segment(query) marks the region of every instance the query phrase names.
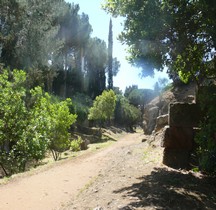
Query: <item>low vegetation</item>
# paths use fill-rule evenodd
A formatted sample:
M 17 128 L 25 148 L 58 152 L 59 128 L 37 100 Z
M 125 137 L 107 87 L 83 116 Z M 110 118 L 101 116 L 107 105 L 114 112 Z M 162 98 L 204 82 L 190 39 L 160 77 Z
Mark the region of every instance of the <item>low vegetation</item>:
M 78 139 L 72 140 L 70 144 L 70 150 L 76 152 L 81 150 L 81 144 L 83 143 L 83 139 L 82 141 L 81 137 L 78 137 Z
M 197 151 L 199 159 L 199 164 L 200 170 L 210 173 L 216 174 L 216 114 L 215 116 L 216 110 L 216 95 L 215 86 L 209 87 L 205 89 L 208 90 L 212 90 L 210 91 L 205 91 L 205 90 L 200 94 L 199 98 L 202 111 L 205 113 L 204 117 L 201 123 L 200 124 L 200 131 L 197 133 L 196 138 L 196 142 L 198 143 L 198 147 Z

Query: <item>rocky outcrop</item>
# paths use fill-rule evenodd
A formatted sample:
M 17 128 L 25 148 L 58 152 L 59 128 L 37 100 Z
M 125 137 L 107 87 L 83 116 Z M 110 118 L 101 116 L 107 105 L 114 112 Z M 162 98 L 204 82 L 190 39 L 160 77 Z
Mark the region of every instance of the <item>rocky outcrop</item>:
M 83 140 L 80 146 L 81 148 L 81 150 L 85 150 L 88 149 L 88 144 L 89 146 L 90 142 L 88 139 L 84 139 L 86 140 Z
M 199 91 L 197 91 L 197 95 L 195 97 L 195 87 L 194 90 L 194 94 L 191 94 L 191 92 L 186 92 L 191 90 L 191 85 L 183 94 L 181 89 L 176 89 L 173 93 L 175 97 L 170 100 L 168 111 L 168 115 L 164 115 L 157 117 L 156 121 L 155 132 L 152 136 L 153 141 L 160 139 L 162 148 L 164 147 L 163 159 L 163 163 L 168 166 L 175 168 L 189 168 L 191 161 L 191 154 L 195 150 L 197 146 L 195 140 L 196 132 L 200 130 L 199 125 L 205 115 L 205 107 L 201 112 L 200 104 L 205 103 L 207 107 L 211 102 L 211 96 L 207 99 L 202 95 L 206 93 L 215 95 L 216 91 L 216 86 L 204 87 L 200 87 Z M 159 107 L 159 113 L 163 113 L 163 111 L 166 111 L 165 105 L 161 101 L 165 100 L 161 100 L 160 103 L 155 101 L 152 103 L 152 107 L 155 106 Z M 168 124 L 166 127 L 167 120 L 168 116 Z M 216 132 L 214 137 L 216 140 Z M 179 101 L 181 102 L 176 102 L 176 100 Z
M 154 129 L 156 124 L 156 120 L 159 114 L 159 107 L 155 106 L 151 106 L 151 103 L 144 111 L 144 115 L 145 117 L 143 122 L 144 130 L 145 134 L 150 135 Z
M 144 125 L 143 129 L 145 134 L 150 135 L 154 131 L 157 121 L 157 117 L 161 116 L 162 115 L 168 114 L 168 107 L 170 102 L 176 99 L 173 93 L 171 92 L 167 92 L 167 93 L 159 97 L 159 96 L 152 100 L 144 109 L 144 118 L 143 125 Z M 152 116 L 152 112 L 151 114 L 149 113 L 153 111 L 151 110 L 155 110 L 153 118 Z
M 157 132 L 163 128 L 167 125 L 168 125 L 168 116 L 170 115 L 166 114 L 164 115 L 160 115 L 160 116 L 156 118 L 156 123 L 155 127 L 154 132 Z
M 163 115 L 167 115 L 169 111 L 169 107 L 170 103 L 180 102 L 189 103 L 194 103 L 195 99 L 195 93 L 196 91 L 195 84 L 190 84 L 188 85 L 183 85 L 180 87 L 176 87 L 171 90 L 165 92 L 161 95 L 152 100 L 144 109 L 144 119 L 143 123 L 144 127 L 143 126 L 144 133 L 149 135 L 150 134 L 154 131 L 156 132 L 163 128 L 163 126 L 167 125 L 168 123 L 166 122 L 167 118 L 168 117 Z M 156 117 L 155 114 L 159 114 Z

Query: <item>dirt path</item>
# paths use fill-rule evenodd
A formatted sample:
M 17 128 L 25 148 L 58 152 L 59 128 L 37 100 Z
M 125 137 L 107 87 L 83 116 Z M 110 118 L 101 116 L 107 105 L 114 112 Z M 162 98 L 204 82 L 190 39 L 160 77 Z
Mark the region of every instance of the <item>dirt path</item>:
M 146 208 L 137 208 L 131 206 L 130 204 L 139 200 L 139 196 L 137 195 L 133 196 L 132 190 L 131 186 L 135 185 L 140 182 L 141 177 L 145 175 L 150 175 L 154 168 L 155 167 L 161 167 L 162 149 L 159 145 L 154 145 L 150 146 L 149 140 L 142 143 L 142 139 L 150 138 L 137 133 L 128 135 L 120 141 L 107 153 L 105 166 L 99 173 L 95 181 L 89 186 L 80 194 L 66 206 L 65 206 L 64 210 L 74 209 L 81 210 L 106 210 L 108 209 L 113 210 L 122 209 L 120 210 L 133 209 L 148 209 Z
M 72 210 L 130 210 L 135 209 L 139 210 L 144 209 L 216 209 L 216 189 L 211 187 L 216 185 L 215 179 L 210 179 L 191 172 L 170 169 L 161 164 L 162 153 L 162 149 L 157 142 L 149 144 L 149 139 L 142 143 L 142 139 L 146 137 L 140 133 L 128 134 L 107 148 L 69 160 L 65 161 L 54 166 L 47 170 L 42 171 L 16 179 L 5 185 L 0 186 L 0 210 L 7 210 Z
M 111 154 L 115 150 L 118 154 L 118 150 L 122 147 L 126 147 L 134 143 L 141 134 L 130 134 L 123 138 L 119 141 L 108 148 L 104 149 L 95 153 L 89 154 L 63 163 L 53 167 L 48 170 L 29 176 L 23 178 L 19 178 L 11 182 L 6 185 L 0 186 L 0 209 L 5 210 L 15 210 L 19 209 L 26 210 L 38 210 L 59 209 L 79 193 L 81 189 L 86 188 L 84 187 L 93 181 L 101 172 L 106 169 L 107 164 L 110 162 Z M 115 160 L 115 155 L 111 157 Z

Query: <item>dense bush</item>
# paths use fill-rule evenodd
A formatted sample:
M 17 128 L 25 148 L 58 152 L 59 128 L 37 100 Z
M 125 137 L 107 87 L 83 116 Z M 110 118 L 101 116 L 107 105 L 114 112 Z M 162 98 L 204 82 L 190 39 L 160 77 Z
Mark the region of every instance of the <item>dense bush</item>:
M 134 106 L 129 103 L 128 99 L 120 95 L 117 95 L 117 98 L 115 112 L 115 122 L 120 125 L 124 126 L 129 129 L 132 130 L 133 126 L 134 126 L 140 123 L 141 121 L 142 114 L 140 110 Z
M 87 95 L 81 93 L 77 93 L 72 97 L 73 103 L 73 111 L 77 116 L 77 121 L 80 125 L 81 124 L 88 118 L 89 111 L 89 108 L 92 106 L 93 102 L 91 98 Z
M 83 141 L 80 136 L 79 138 L 72 141 L 71 140 L 70 146 L 70 150 L 74 151 L 75 152 L 82 150 L 81 149 L 81 145 L 83 142 Z
M 49 137 L 50 141 L 49 148 L 52 152 L 55 161 L 56 160 L 57 160 L 62 152 L 70 148 L 69 134 L 68 131 L 70 127 L 76 120 L 76 115 L 70 114 L 70 112 L 69 107 L 71 103 L 71 99 L 67 99 L 58 103 L 54 103 L 50 102 L 50 97 L 47 93 L 48 108 L 47 113 L 48 113 L 51 120 L 51 124 L 49 132 Z
M 201 128 L 197 135 L 196 136 L 196 141 L 198 144 L 198 148 L 199 162 L 201 170 L 206 172 L 215 173 L 216 171 L 216 114 L 215 116 L 216 110 L 216 91 L 215 87 L 211 86 L 207 91 L 203 91 L 199 97 L 199 99 L 202 110 L 205 114 L 205 116 L 202 121 L 200 126 Z M 208 90 L 213 90 L 211 91 Z
M 95 120 L 100 122 L 100 125 L 102 125 L 101 123 L 105 121 L 110 121 L 114 116 L 114 112 L 116 104 L 116 96 L 113 90 L 108 90 L 110 91 L 103 91 L 103 93 L 99 96 L 97 96 L 93 103 L 93 106 L 90 108 L 88 118 L 90 120 Z
M 26 94 L 23 85 L 25 81 L 25 76 L 24 72 L 14 71 L 13 77 L 13 81 L 8 81 L 12 79 L 10 74 L 5 70 L 0 76 L 0 162 L 1 166 L 6 174 L 10 174 L 19 171 L 24 170 L 26 163 L 30 157 L 31 149 L 35 143 L 34 139 L 29 139 L 30 131 L 26 127 L 29 116 L 23 100 Z
M 50 149 L 55 152 L 60 152 L 68 140 L 68 129 L 71 124 L 75 122 L 76 116 L 69 113 L 68 100 L 57 103 L 52 103 L 51 96 L 47 93 L 43 93 L 42 89 L 38 87 L 29 91 L 25 89 L 26 74 L 22 71 L 15 70 L 12 72 L 5 70 L 0 74 L 0 164 L 6 175 L 8 175 L 25 170 L 27 164 L 40 160 L 45 157 L 47 150 Z

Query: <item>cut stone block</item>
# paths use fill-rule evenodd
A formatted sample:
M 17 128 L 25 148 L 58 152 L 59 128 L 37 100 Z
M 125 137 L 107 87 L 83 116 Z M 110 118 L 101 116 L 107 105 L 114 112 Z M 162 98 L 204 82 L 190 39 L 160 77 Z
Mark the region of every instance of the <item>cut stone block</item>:
M 189 151 L 193 149 L 194 147 L 194 141 L 195 131 L 193 128 L 187 127 L 173 127 L 165 126 L 163 133 L 163 135 L 161 141 L 161 146 L 166 148 L 173 149 L 187 150 Z
M 169 149 L 165 148 L 164 150 L 163 159 L 163 164 L 164 164 L 170 167 L 178 169 L 181 168 L 181 169 L 190 167 L 189 166 L 190 154 L 190 152 L 189 151 L 183 150 L 179 150 Z
M 178 103 L 171 103 L 169 109 L 169 126 L 172 127 L 198 127 L 201 119 L 201 112 L 200 107 L 196 104 L 181 103 L 177 102 Z

